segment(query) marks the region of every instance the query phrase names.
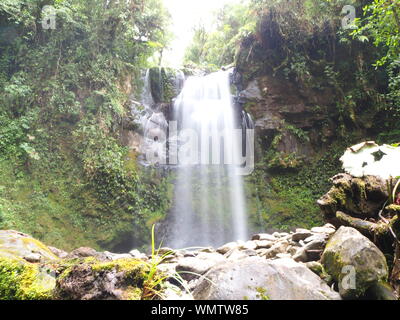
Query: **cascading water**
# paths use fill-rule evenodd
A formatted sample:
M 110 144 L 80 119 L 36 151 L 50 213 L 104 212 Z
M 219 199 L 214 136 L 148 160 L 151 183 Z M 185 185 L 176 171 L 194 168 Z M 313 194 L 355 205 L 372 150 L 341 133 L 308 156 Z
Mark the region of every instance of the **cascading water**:
M 174 103 L 174 118 L 177 122 L 177 131 L 174 137 L 170 126 L 170 141 L 176 141 L 169 144 L 170 160 L 176 158 L 178 162 L 175 185 L 175 204 L 168 220 L 168 235 L 165 241 L 167 245 L 176 248 L 195 246 L 216 246 L 229 241 L 247 239 L 247 227 L 246 208 L 242 177 L 237 174 L 237 164 L 242 157 L 242 130 L 236 130 L 248 125 L 250 120 L 247 115 L 243 116 L 241 111 L 235 110 L 231 96 L 229 72 L 222 71 L 202 77 L 191 77 L 186 80 L 182 91 Z

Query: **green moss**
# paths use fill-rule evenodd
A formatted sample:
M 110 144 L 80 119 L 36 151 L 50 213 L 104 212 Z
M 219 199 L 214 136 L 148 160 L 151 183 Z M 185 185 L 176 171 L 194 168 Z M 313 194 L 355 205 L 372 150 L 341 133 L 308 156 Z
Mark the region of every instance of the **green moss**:
M 257 293 L 257 297 L 261 299 L 262 300 L 270 300 L 270 297 L 266 294 L 267 290 L 266 289 L 261 287 L 257 287 L 256 290 L 258 294 Z
M 22 262 L 18 260 L 5 258 L 0 258 L 0 300 L 47 300 L 52 299 L 53 290 L 55 286 L 55 279 L 49 275 L 43 270 L 41 270 L 39 265 Z

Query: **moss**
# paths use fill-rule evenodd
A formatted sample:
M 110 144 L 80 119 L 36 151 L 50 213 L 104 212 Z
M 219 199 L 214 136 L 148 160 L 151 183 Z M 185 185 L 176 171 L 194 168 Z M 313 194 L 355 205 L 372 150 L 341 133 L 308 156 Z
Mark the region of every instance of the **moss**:
M 266 294 L 267 290 L 266 289 L 261 287 L 257 287 L 256 289 L 257 293 L 257 297 L 261 299 L 262 300 L 270 300 L 270 297 Z
M 127 289 L 124 294 L 124 300 L 141 300 L 142 294 L 142 290 L 141 288 L 133 287 L 128 289 Z
M 92 270 L 97 272 L 114 270 L 127 272 L 125 273 L 130 274 L 135 274 L 140 271 L 143 276 L 145 271 L 147 270 L 147 264 L 140 260 L 126 258 L 122 259 L 118 259 L 110 262 L 101 262 L 99 263 L 94 261 L 90 263 Z
M 0 300 L 47 300 L 52 299 L 53 292 L 55 285 L 55 279 L 48 274 L 38 265 L 22 262 L 16 259 L 0 258 Z

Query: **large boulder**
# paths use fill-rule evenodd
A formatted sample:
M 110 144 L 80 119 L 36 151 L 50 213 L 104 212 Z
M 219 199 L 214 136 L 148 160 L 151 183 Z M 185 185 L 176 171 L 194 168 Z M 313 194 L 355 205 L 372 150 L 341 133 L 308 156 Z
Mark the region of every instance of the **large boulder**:
M 383 254 L 373 243 L 354 228 L 342 226 L 332 237 L 329 241 L 322 256 L 322 263 L 325 269 L 333 278 L 338 284 L 341 296 L 345 298 L 357 298 L 363 296 L 369 288 L 378 283 L 387 281 L 388 275 L 388 269 L 385 257 Z M 355 282 L 351 282 L 352 271 L 355 277 Z
M 0 230 L 0 258 L 7 258 L 21 260 L 25 260 L 31 262 L 36 262 L 53 261 L 59 259 L 46 245 L 39 241 L 26 234 L 12 230 Z
M 225 257 L 220 254 L 216 253 L 211 253 L 201 252 L 195 257 L 186 257 L 179 259 L 178 264 L 176 267 L 176 271 L 179 273 L 182 278 L 189 281 L 200 276 L 205 273 L 214 266 L 217 265 L 225 260 Z
M 340 299 L 339 294 L 333 291 L 324 281 L 311 271 L 304 265 L 287 258 L 273 260 L 269 260 L 258 257 L 249 257 L 244 259 L 233 261 L 228 260 L 213 267 L 200 279 L 193 293 L 194 299 L 205 300 L 243 300 L 241 299 L 258 300 L 266 299 L 277 300 L 329 300 Z

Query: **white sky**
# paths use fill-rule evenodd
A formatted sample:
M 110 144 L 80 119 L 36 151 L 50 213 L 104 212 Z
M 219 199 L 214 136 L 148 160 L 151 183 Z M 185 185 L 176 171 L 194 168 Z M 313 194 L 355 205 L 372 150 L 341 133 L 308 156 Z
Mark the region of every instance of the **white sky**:
M 227 3 L 236 3 L 241 1 L 239 0 L 164 0 L 164 4 L 171 14 L 173 23 L 172 30 L 176 38 L 171 45 L 171 50 L 164 54 L 163 64 L 166 66 L 170 66 L 179 67 L 181 64 L 183 59 L 185 48 L 190 44 L 193 33 L 192 34 L 193 27 L 197 25 L 200 21 L 209 28 L 212 28 L 213 13 Z

